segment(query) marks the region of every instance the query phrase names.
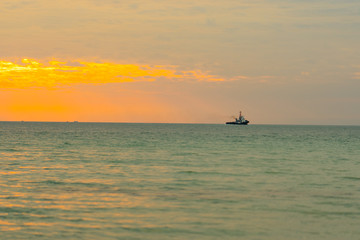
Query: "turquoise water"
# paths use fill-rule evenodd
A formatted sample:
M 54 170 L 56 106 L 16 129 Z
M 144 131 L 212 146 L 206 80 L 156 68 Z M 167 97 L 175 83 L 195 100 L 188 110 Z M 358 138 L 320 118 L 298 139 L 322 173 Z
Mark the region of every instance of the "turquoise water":
M 360 126 L 273 126 L 259 125 L 237 126 L 189 124 L 62 123 L 0 122 L 0 239 L 213 239 L 360 239 Z

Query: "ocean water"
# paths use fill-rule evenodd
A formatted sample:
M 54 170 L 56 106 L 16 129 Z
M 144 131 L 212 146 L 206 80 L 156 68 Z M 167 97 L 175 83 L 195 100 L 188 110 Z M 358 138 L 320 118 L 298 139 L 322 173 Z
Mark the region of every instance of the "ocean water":
M 360 126 L 280 126 L 260 125 L 238 126 L 191 124 L 70 123 L 0 122 L 0 239 L 215 239 L 264 239 L 268 240 L 309 239 L 360 239 Z

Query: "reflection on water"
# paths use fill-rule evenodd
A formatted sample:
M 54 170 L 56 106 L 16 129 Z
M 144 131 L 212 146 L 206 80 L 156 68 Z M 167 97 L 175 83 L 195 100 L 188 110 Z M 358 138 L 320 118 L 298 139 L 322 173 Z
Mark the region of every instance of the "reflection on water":
M 4 239 L 187 239 L 338 239 L 356 239 L 359 234 L 360 196 L 359 181 L 360 127 L 270 126 L 247 126 L 243 128 L 218 125 L 132 124 L 0 123 L 0 230 Z

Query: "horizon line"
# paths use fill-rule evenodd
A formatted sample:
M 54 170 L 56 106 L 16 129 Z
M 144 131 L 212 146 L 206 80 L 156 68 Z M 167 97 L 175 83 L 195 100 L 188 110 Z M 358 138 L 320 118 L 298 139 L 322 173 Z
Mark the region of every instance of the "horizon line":
M 110 122 L 104 121 L 52 121 L 37 121 L 17 120 L 13 121 L 9 120 L 11 121 L 0 121 L 0 123 L 101 123 L 122 124 L 181 124 L 183 125 L 188 124 L 190 125 L 195 124 L 202 125 L 200 124 L 207 125 L 226 125 L 224 121 L 224 123 L 205 123 L 193 122 L 195 123 L 187 122 L 116 122 L 108 121 Z M 360 126 L 360 125 L 350 124 L 303 124 L 281 123 L 252 123 L 254 124 L 250 124 L 247 126 L 256 125 L 270 125 L 274 126 L 278 125 L 285 126 Z

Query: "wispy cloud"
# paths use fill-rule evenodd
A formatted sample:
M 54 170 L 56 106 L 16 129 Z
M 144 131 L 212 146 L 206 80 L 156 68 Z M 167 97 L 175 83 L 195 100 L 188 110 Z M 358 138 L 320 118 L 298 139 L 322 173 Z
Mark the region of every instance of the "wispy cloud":
M 360 79 L 360 72 L 356 72 L 355 74 L 354 72 L 353 79 Z
M 83 84 L 102 84 L 111 83 L 134 82 L 142 81 L 146 82 L 166 79 L 180 81 L 224 81 L 224 79 L 201 70 L 191 70 L 183 71 L 179 70 L 177 66 L 155 66 L 145 65 L 89 62 L 85 61 L 74 61 L 70 62 L 62 61 L 49 61 L 45 63 L 41 63 L 37 60 L 26 59 L 22 59 L 20 63 L 9 61 L 0 61 L 0 87 L 5 88 L 47 87 L 51 88 L 64 85 Z

